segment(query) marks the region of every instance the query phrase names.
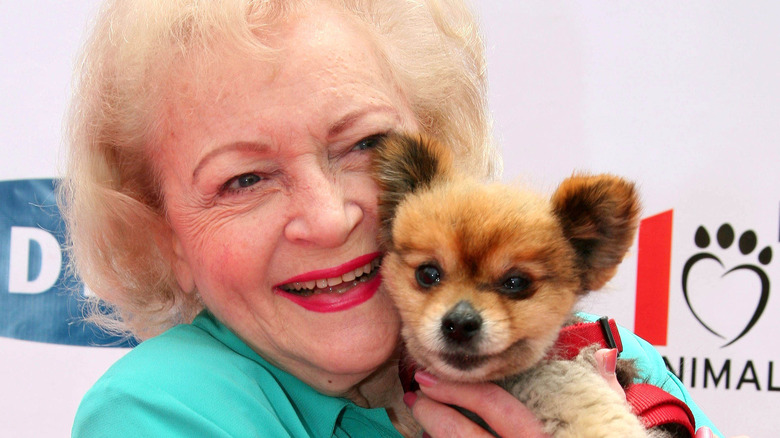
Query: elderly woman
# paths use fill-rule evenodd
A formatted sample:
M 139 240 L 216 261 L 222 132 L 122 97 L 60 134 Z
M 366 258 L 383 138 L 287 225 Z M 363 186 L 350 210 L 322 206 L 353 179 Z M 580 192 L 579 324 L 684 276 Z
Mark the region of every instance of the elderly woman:
M 520 403 L 491 386 L 427 382 L 423 394 L 402 396 L 395 354 L 400 320 L 380 285 L 376 189 L 368 169 L 372 145 L 388 131 L 423 131 L 454 146 L 463 166 L 479 176 L 490 176 L 497 168 L 489 137 L 483 52 L 472 13 L 458 1 L 357 0 L 331 1 L 199 1 L 117 0 L 104 6 L 84 54 L 72 116 L 68 170 L 62 186 L 62 205 L 69 228 L 75 269 L 92 291 L 90 318 L 102 327 L 144 341 L 110 369 L 85 396 L 74 423 L 73 436 L 388 436 L 399 436 L 392 422 L 411 413 L 403 404 L 412 405 L 415 417 L 431 436 L 478 436 L 484 432 L 444 404 L 455 398 L 484 417 L 499 434 L 541 436 L 539 426 Z M 652 351 L 657 381 L 670 380 Z M 710 424 L 693 404 L 699 424 Z

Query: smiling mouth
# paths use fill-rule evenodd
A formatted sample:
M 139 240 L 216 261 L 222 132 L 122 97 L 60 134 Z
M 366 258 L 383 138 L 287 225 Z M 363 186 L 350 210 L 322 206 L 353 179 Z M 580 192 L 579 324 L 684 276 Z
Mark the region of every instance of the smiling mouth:
M 374 258 L 373 260 L 353 270 L 339 276 L 301 282 L 294 282 L 281 285 L 278 287 L 283 291 L 300 296 L 306 297 L 322 293 L 333 293 L 340 294 L 345 292 L 361 283 L 367 282 L 376 276 L 379 271 L 381 263 L 380 258 Z

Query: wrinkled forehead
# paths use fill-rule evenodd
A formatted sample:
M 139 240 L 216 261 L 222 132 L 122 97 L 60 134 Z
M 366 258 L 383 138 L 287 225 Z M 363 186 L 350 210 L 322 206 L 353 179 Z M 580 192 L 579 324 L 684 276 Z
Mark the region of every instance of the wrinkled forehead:
M 164 97 L 157 109 L 157 140 L 150 145 L 154 150 L 166 141 L 162 137 L 174 127 L 215 120 L 214 113 L 229 118 L 246 116 L 241 110 L 249 108 L 263 113 L 256 120 L 272 121 L 280 117 L 269 117 L 269 112 L 275 109 L 284 112 L 282 119 L 292 122 L 289 115 L 300 113 L 299 119 L 311 117 L 306 112 L 315 107 L 320 110 L 327 109 L 327 101 L 340 105 L 349 101 L 377 100 L 364 105 L 398 105 L 407 101 L 366 27 L 344 12 L 324 6 L 313 6 L 309 9 L 300 11 L 274 28 L 266 30 L 257 40 L 255 46 L 239 45 L 226 41 L 218 45 L 197 48 L 203 53 L 190 53 L 172 67 L 161 93 Z M 306 101 L 319 100 L 317 106 Z M 282 100 L 287 107 L 277 105 Z
M 174 59 L 160 76 L 161 94 L 166 96 L 160 104 L 184 113 L 191 112 L 193 106 L 217 104 L 233 91 L 236 84 L 251 83 L 279 88 L 279 93 L 285 93 L 284 87 L 294 87 L 297 94 L 307 85 L 306 77 L 317 74 L 319 79 L 331 80 L 334 86 L 340 85 L 348 75 L 351 80 L 362 80 L 389 83 L 400 92 L 390 66 L 382 55 L 373 30 L 350 13 L 332 7 L 325 3 L 320 2 L 289 11 L 282 17 L 249 35 L 238 36 L 222 32 L 202 44 L 197 44 L 174 55 Z
M 164 58 L 170 58 L 170 79 L 190 78 L 195 82 L 199 78 L 212 76 L 214 71 L 221 69 L 224 59 L 237 58 L 250 60 L 267 65 L 271 73 L 291 62 L 303 63 L 314 54 L 328 54 L 336 44 L 348 49 L 353 43 L 345 45 L 344 38 L 348 35 L 369 45 L 374 52 L 380 52 L 376 29 L 351 12 L 328 2 L 295 2 L 297 7 L 283 7 L 277 13 L 249 14 L 245 17 L 226 17 L 224 22 L 213 25 L 192 25 L 188 35 L 178 38 L 172 38 L 172 53 L 159 53 Z

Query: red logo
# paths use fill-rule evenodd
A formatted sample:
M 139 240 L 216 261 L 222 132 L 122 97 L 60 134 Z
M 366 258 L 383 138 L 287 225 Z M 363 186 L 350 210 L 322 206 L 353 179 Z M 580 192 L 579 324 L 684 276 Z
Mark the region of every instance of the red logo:
M 682 293 L 686 304 L 693 317 L 710 333 L 725 340 L 724 347 L 732 344 L 747 334 L 756 324 L 766 308 L 770 292 L 770 280 L 763 268 L 772 261 L 772 250 L 769 245 L 758 251 L 756 233 L 751 230 L 744 231 L 737 240 L 731 224 L 723 223 L 715 234 L 717 245 L 711 245 L 710 234 L 704 226 L 699 226 L 693 239 L 699 251 L 688 258 L 683 267 L 681 278 Z M 670 210 L 642 220 L 639 231 L 636 299 L 635 314 L 635 333 L 652 344 L 660 346 L 667 345 L 670 286 L 673 210 Z M 716 279 L 739 273 L 758 276 L 761 291 L 755 291 L 739 287 L 735 290 L 713 288 L 691 288 L 691 278 Z M 737 312 L 727 317 L 738 325 L 738 331 L 728 331 L 723 325 L 723 311 L 717 314 L 707 313 L 707 302 L 724 300 L 733 302 L 734 293 L 741 293 L 742 300 L 750 314 L 741 315 Z M 735 263 L 733 267 L 727 266 L 715 252 L 734 252 L 733 248 L 738 248 L 741 258 L 751 255 L 751 261 Z M 706 263 L 716 263 L 718 267 L 714 277 L 712 271 L 706 269 Z M 754 308 L 749 297 L 754 295 L 756 299 Z M 755 249 L 757 263 L 753 259 Z M 704 268 L 697 269 L 700 263 Z
M 636 300 L 635 309 L 635 333 L 652 344 L 659 346 L 667 345 L 668 320 L 671 261 L 673 209 L 642 220 L 639 229 Z

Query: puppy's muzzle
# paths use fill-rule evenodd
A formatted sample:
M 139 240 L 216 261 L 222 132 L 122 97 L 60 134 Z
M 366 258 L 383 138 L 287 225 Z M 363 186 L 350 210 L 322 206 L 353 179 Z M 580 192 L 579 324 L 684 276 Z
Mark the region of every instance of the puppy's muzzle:
M 481 330 L 483 322 L 481 315 L 468 301 L 463 300 L 459 302 L 442 317 L 441 324 L 441 331 L 446 341 L 451 344 L 461 346 L 466 346 L 472 343 L 475 338 L 477 338 Z

